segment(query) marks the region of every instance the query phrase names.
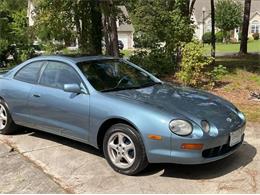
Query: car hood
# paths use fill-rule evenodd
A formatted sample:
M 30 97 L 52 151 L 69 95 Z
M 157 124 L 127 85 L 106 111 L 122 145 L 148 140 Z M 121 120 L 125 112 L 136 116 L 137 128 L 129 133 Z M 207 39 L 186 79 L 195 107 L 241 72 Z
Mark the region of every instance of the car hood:
M 199 90 L 189 88 L 185 87 L 174 86 L 169 84 L 158 84 L 153 86 L 140 89 L 126 90 L 111 92 L 109 94 L 117 97 L 141 102 L 147 105 L 148 104 L 151 106 L 156 107 L 169 113 L 181 115 L 186 118 L 200 124 L 201 120 L 206 120 L 208 121 L 220 130 L 227 130 L 238 128 L 243 122 L 241 118 L 239 117 L 235 107 L 227 101 L 219 97 L 209 93 Z

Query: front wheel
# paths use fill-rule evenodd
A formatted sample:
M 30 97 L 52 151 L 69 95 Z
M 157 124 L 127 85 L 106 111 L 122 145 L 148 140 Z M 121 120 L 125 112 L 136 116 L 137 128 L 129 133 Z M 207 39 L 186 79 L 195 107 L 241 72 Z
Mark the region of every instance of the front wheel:
M 12 134 L 16 132 L 17 128 L 16 124 L 13 122 L 12 118 L 4 101 L 0 99 L 0 133 L 3 134 Z
M 137 131 L 133 128 L 127 125 L 123 124 L 114 125 L 106 132 L 103 143 L 103 150 L 105 157 L 112 168 L 116 171 L 123 174 L 130 175 L 134 175 L 138 173 L 144 169 L 148 164 L 147 160 L 144 146 L 141 138 Z

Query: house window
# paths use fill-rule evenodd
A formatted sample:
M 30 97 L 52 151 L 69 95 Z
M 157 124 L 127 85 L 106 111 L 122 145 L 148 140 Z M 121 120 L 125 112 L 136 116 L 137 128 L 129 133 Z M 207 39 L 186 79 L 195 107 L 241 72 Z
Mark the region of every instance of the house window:
M 256 20 L 254 20 L 251 25 L 251 33 L 260 33 L 260 22 Z

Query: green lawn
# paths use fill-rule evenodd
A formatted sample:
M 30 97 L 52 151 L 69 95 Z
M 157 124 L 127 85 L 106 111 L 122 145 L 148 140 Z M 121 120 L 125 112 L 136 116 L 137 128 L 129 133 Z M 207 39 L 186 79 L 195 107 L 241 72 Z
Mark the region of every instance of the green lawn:
M 259 91 L 260 87 L 260 55 L 247 55 L 245 56 L 225 56 L 216 58 L 216 63 L 221 64 L 227 67 L 229 72 L 228 74 L 224 76 L 221 80 L 221 84 L 215 91 L 218 95 L 222 96 L 232 102 L 242 110 L 246 115 L 248 120 L 252 122 L 260 122 L 260 106 L 259 102 L 249 100 L 250 92 Z
M 219 52 L 239 52 L 240 47 L 240 43 L 225 44 L 223 43 L 217 43 L 216 46 L 216 51 Z M 260 40 L 249 40 L 248 45 L 248 52 L 260 52 Z M 210 50 L 211 46 L 209 44 L 205 44 L 205 49 L 207 53 L 211 51 Z

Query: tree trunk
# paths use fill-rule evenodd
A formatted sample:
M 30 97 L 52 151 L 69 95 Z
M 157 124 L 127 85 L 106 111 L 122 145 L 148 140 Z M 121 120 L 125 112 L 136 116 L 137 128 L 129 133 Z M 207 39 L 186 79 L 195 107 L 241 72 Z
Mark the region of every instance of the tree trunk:
M 91 9 L 90 13 L 91 17 L 90 38 L 89 36 L 90 41 L 91 53 L 93 55 L 97 55 L 102 54 L 102 42 L 101 44 L 102 36 L 102 16 L 100 7 L 99 2 L 99 0 L 92 0 L 94 1 L 90 1 Z
M 105 0 L 107 1 L 102 1 L 103 14 L 103 21 L 104 33 L 106 45 L 106 54 L 111 56 L 118 57 L 119 57 L 118 38 L 116 21 L 115 8 L 112 0 Z
M 240 54 L 247 54 L 247 49 L 248 35 L 249 23 L 250 17 L 251 1 L 252 0 L 245 0 L 244 11 L 244 15 L 242 31 L 241 39 L 240 50 Z
M 111 19 L 110 17 L 111 23 L 111 39 L 113 51 L 113 56 L 118 57 L 119 57 L 118 39 L 117 28 L 116 22 L 116 18 L 112 13 Z
M 194 7 L 196 0 L 191 0 L 189 8 L 189 12 L 190 18 L 192 16 Z
M 211 21 L 212 25 L 211 34 L 211 55 L 214 59 L 213 63 L 215 64 L 215 58 L 216 44 L 215 29 L 215 9 L 214 0 L 211 0 Z

